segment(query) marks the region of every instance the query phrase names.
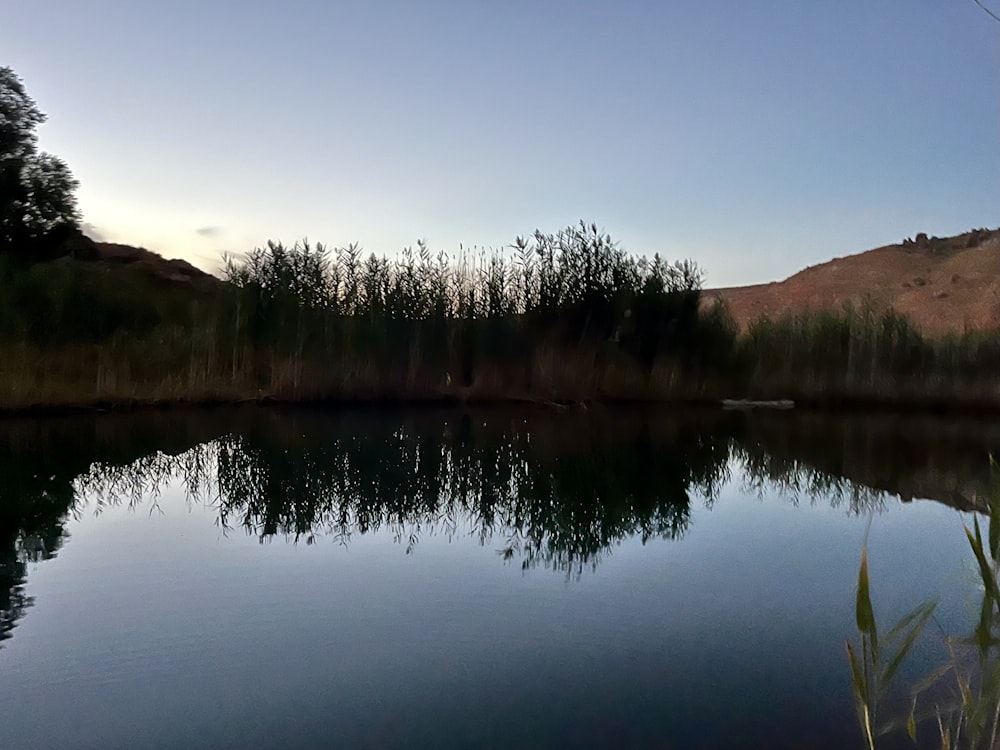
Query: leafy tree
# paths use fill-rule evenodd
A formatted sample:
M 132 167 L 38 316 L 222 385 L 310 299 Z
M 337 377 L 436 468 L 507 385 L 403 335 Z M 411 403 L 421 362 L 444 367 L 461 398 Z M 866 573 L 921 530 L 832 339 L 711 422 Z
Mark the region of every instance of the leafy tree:
M 64 161 L 50 154 L 38 151 L 36 129 L 46 118 L 25 90 L 23 83 L 10 67 L 0 67 L 0 253 L 32 254 L 41 242 L 56 235 L 61 230 L 77 227 L 80 218 L 74 193 L 78 183 Z

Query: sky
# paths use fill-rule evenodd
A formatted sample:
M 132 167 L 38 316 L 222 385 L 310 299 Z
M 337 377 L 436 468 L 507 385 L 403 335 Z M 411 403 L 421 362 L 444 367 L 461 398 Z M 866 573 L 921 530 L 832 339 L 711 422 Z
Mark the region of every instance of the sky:
M 459 246 L 500 248 L 537 229 L 553 232 L 582 220 L 596 223 L 630 252 L 694 260 L 705 270 L 710 287 L 781 279 L 809 265 L 925 233 L 942 236 L 1000 223 L 1000 26 L 970 0 L 809 0 L 602 2 L 548 0 L 303 2 L 269 1 L 0 0 L 0 64 L 12 67 L 49 120 L 39 131 L 40 147 L 64 158 L 80 181 L 78 199 L 89 231 L 102 239 L 138 245 L 214 270 L 223 252 L 241 253 L 272 239 L 290 243 L 305 238 L 335 247 L 357 242 L 367 251 L 390 255 L 424 238 L 433 251 L 458 252 Z

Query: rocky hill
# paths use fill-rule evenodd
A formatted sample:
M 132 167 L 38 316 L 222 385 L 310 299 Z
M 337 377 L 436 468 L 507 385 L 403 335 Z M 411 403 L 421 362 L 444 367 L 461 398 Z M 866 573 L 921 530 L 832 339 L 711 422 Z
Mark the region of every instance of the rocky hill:
M 148 249 L 113 243 L 99 242 L 94 244 L 96 249 L 96 260 L 103 265 L 113 268 L 125 268 L 143 275 L 160 284 L 186 287 L 199 292 L 210 292 L 218 288 L 221 283 L 219 279 L 199 269 L 188 262 L 180 259 L 166 259 Z
M 829 309 L 840 310 L 846 302 L 858 306 L 869 303 L 878 308 L 891 307 L 904 314 L 924 333 L 935 337 L 946 333 L 1000 328 L 1000 229 L 977 229 L 954 237 L 940 238 L 921 234 L 897 244 L 880 247 L 810 267 L 782 281 L 756 285 L 705 290 L 701 303 L 706 307 L 723 299 L 741 330 L 756 318 Z M 78 233 L 61 245 L 58 253 L 111 272 L 122 271 L 124 277 L 144 277 L 160 288 L 188 289 L 196 293 L 212 293 L 220 288 L 222 281 L 181 259 L 167 259 L 144 248 L 92 240 Z
M 197 293 L 211 293 L 219 289 L 222 282 L 217 278 L 180 259 L 168 259 L 147 249 L 123 244 L 96 241 L 77 230 L 73 230 L 49 250 L 50 262 L 63 263 L 84 263 L 80 265 L 92 271 L 103 271 L 120 275 L 123 281 L 129 278 L 144 278 L 158 288 L 185 289 Z
M 953 237 L 939 238 L 922 234 L 898 244 L 881 247 L 807 268 L 783 281 L 759 285 L 705 290 L 702 304 L 709 305 L 720 299 L 725 300 L 736 322 L 743 328 L 759 316 L 778 317 L 784 314 L 840 308 L 846 303 L 861 305 L 867 300 L 878 307 L 891 307 L 908 316 L 921 331 L 929 335 L 1000 327 L 1000 230 L 979 229 Z

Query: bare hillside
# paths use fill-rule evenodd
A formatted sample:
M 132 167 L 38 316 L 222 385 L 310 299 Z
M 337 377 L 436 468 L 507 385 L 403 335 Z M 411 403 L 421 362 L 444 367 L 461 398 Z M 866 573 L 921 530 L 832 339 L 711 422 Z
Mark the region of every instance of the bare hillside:
M 160 255 L 144 248 L 114 243 L 95 242 L 96 260 L 110 268 L 125 268 L 145 276 L 161 285 L 186 287 L 199 292 L 213 292 L 219 287 L 220 281 L 215 277 L 180 259 L 165 259 Z
M 81 263 L 80 268 L 111 273 L 123 283 L 127 283 L 129 279 L 142 278 L 152 282 L 157 288 L 184 289 L 201 294 L 217 292 L 222 282 L 217 278 L 180 259 L 167 259 L 156 253 L 144 248 L 121 244 L 95 241 L 77 229 L 72 229 L 59 242 L 47 250 L 48 260 L 60 263 Z
M 760 285 L 706 290 L 703 296 L 705 305 L 724 299 L 741 328 L 760 316 L 778 317 L 787 312 L 797 313 L 825 309 L 840 309 L 846 301 L 858 305 L 867 299 L 877 306 L 892 307 L 906 315 L 926 334 L 937 335 L 969 329 L 979 330 L 1000 327 L 1000 230 L 977 230 L 954 237 L 938 238 L 919 234 L 916 239 L 833 260 L 804 270 L 783 281 Z

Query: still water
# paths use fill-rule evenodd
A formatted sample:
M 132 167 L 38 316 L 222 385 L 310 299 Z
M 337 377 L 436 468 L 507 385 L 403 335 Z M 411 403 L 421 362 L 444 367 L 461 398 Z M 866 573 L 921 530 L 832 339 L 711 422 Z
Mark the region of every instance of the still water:
M 967 630 L 975 589 L 962 524 L 989 491 L 988 453 L 1000 454 L 1000 423 L 933 418 L 605 411 L 287 411 L 248 409 L 4 421 L 0 427 L 0 748 L 352 748 L 427 747 L 860 748 L 844 642 L 854 636 L 854 590 L 860 553 L 867 537 L 876 613 L 886 624 L 928 598 L 938 599 L 937 619 L 900 679 L 913 681 L 937 663 L 943 631 Z

